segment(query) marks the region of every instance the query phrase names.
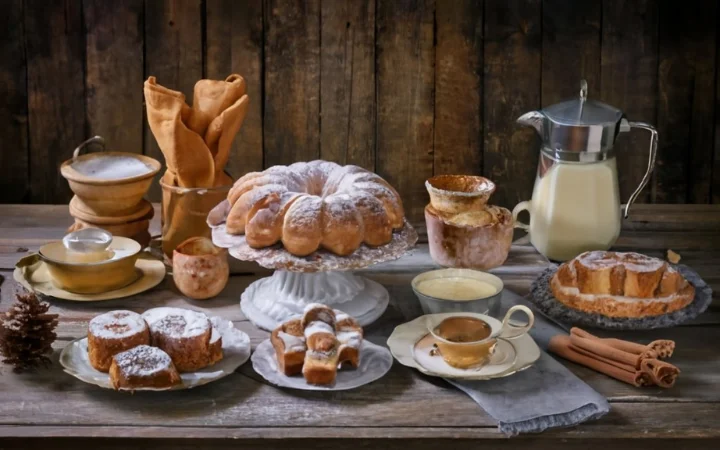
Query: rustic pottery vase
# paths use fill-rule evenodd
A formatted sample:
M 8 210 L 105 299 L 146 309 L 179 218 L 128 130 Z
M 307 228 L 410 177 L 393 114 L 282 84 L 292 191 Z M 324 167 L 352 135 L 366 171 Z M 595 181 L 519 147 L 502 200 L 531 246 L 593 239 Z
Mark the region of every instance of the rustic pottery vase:
M 224 288 L 228 281 L 229 275 L 229 267 L 227 257 L 227 250 L 215 246 L 210 239 L 203 237 L 193 237 L 184 241 L 174 250 L 172 262 L 173 266 L 173 279 L 180 292 L 193 299 L 207 299 L 218 295 Z
M 486 270 L 502 265 L 508 256 L 513 234 L 513 218 L 508 209 L 486 204 L 495 189 L 495 183 L 485 178 L 477 176 L 455 175 L 438 175 L 426 181 L 426 187 L 430 195 L 430 202 L 425 209 L 425 216 L 431 257 L 437 264 L 447 267 Z

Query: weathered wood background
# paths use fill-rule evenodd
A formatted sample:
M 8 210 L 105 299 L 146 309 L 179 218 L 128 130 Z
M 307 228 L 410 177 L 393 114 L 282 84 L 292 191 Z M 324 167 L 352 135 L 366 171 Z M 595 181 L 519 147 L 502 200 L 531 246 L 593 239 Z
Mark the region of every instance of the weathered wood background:
M 230 170 L 233 176 L 272 165 L 319 158 L 362 165 L 388 178 L 401 191 L 412 219 L 419 220 L 427 199 L 423 181 L 434 173 L 482 173 L 499 183 L 494 202 L 509 206 L 530 197 L 538 154 L 532 130 L 519 127 L 513 122 L 521 113 L 576 95 L 579 78 L 588 79 L 591 96 L 624 109 L 630 118 L 656 124 L 660 133 L 659 159 L 653 181 L 639 200 L 662 203 L 719 203 L 720 199 L 720 79 L 717 68 L 720 7 L 716 1 L 590 0 L 117 0 L 0 0 L 0 203 L 65 203 L 70 197 L 69 188 L 57 170 L 79 142 L 96 133 L 106 137 L 113 149 L 162 157 L 144 117 L 142 81 L 153 74 L 163 85 L 183 91 L 191 100 L 193 83 L 202 77 L 223 78 L 234 71 L 247 78 L 252 108 L 234 147 Z M 627 198 L 641 178 L 646 165 L 647 135 L 636 131 L 618 143 L 622 195 Z M 157 186 L 150 195 L 158 200 Z

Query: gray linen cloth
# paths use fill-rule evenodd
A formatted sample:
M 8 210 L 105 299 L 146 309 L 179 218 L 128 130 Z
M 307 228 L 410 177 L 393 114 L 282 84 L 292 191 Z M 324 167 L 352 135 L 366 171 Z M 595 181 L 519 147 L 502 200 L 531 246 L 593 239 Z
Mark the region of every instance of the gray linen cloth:
M 549 428 L 574 426 L 585 421 L 599 418 L 608 412 L 610 407 L 606 399 L 577 377 L 567 368 L 543 351 L 539 360 L 530 368 L 510 376 L 487 381 L 464 381 L 445 379 L 450 383 L 466 393 L 490 415 L 497 420 L 500 431 L 509 436 L 513 436 L 522 433 L 537 433 Z M 535 324 L 530 334 L 542 349 L 546 349 L 551 337 L 567 331 L 542 315 L 525 299 L 505 289 L 502 299 L 502 315 L 513 304 L 522 304 L 532 309 L 535 314 Z

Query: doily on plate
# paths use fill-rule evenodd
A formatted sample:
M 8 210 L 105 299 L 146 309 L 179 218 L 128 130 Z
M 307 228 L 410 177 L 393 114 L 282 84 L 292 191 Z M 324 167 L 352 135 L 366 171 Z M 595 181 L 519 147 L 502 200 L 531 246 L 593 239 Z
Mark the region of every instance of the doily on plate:
M 696 272 L 684 265 L 674 265 L 673 267 L 691 283 L 695 286 L 696 292 L 694 300 L 687 306 L 679 310 L 663 315 L 640 318 L 622 318 L 608 317 L 594 313 L 588 313 L 568 307 L 554 298 L 550 285 L 550 281 L 557 270 L 557 267 L 548 268 L 540 274 L 531 287 L 530 301 L 543 313 L 561 323 L 606 329 L 623 330 L 641 330 L 672 327 L 694 318 L 706 310 L 712 300 L 712 290 Z
M 391 242 L 383 246 L 377 247 L 369 247 L 363 244 L 360 248 L 350 255 L 346 256 L 339 256 L 324 250 L 319 250 L 305 257 L 300 257 L 290 254 L 279 244 L 270 247 L 259 249 L 251 248 L 247 243 L 244 235 L 229 235 L 225 229 L 225 218 L 229 209 L 229 203 L 225 200 L 213 209 L 208 216 L 208 223 L 212 230 L 212 239 L 215 245 L 228 249 L 231 256 L 244 261 L 254 261 L 265 268 L 301 272 L 344 271 L 361 269 L 375 264 L 398 259 L 414 246 L 418 239 L 417 233 L 406 219 L 402 229 L 395 231 Z

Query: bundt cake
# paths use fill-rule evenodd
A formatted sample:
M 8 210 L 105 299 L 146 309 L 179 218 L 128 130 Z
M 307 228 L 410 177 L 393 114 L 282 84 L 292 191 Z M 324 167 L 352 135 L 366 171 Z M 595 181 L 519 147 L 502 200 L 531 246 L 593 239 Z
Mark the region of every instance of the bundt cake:
M 554 297 L 562 303 L 572 308 L 588 312 L 601 314 L 610 317 L 630 317 L 634 318 L 664 314 L 686 307 L 694 298 L 696 288 L 666 262 L 659 259 L 632 252 L 627 253 L 599 251 L 593 251 L 584 253 L 561 265 L 551 280 L 551 287 Z
M 301 162 L 286 166 L 274 166 L 262 172 L 251 172 L 240 178 L 229 192 L 228 198 L 231 208 L 226 221 L 226 231 L 231 234 L 245 234 L 248 245 L 254 248 L 262 248 L 282 242 L 288 252 L 298 256 L 307 256 L 321 247 L 340 256 L 351 254 L 363 243 L 370 246 L 379 246 L 391 242 L 393 230 L 404 226 L 404 213 L 400 196 L 383 178 L 356 165 L 341 166 L 332 162 L 318 160 L 310 162 Z

